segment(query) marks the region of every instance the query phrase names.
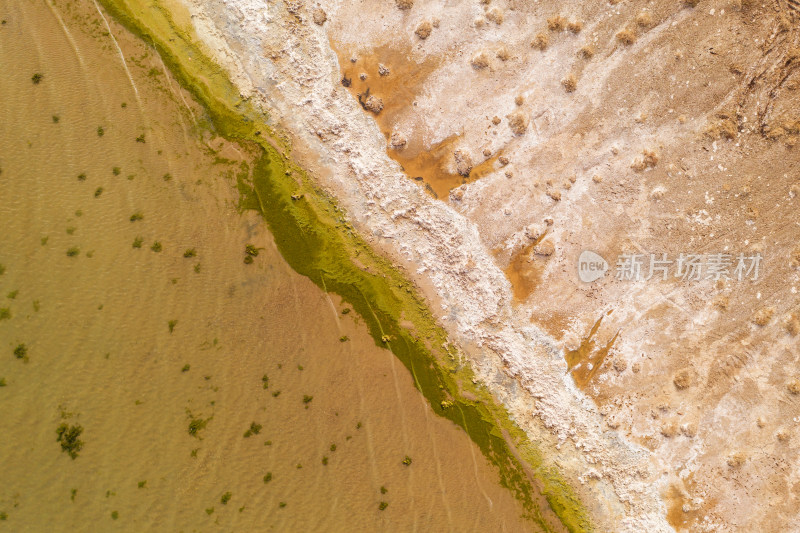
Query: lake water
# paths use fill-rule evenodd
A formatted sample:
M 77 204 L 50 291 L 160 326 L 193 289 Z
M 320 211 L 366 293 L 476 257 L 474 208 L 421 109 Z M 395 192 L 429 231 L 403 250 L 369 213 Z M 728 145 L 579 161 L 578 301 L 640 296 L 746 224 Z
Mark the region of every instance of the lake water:
M 0 531 L 532 531 L 520 504 L 498 481 L 498 474 L 460 428 L 433 414 L 406 370 L 389 351 L 376 346 L 354 312 L 290 269 L 276 250 L 263 220 L 255 213 L 239 211 L 236 179 L 249 173 L 252 153 L 206 132 L 202 110 L 170 76 L 155 51 L 103 16 L 93 1 L 61 2 L 2 0 L 0 8 L 0 214 L 0 442 Z M 83 429 L 76 440 L 57 439 L 60 426 Z

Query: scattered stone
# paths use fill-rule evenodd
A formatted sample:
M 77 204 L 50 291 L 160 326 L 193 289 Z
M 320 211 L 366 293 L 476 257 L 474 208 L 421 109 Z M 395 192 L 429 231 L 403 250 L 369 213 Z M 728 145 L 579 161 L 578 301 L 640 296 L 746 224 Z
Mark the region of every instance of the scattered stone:
M 492 120 L 492 124 L 494 125 L 498 125 L 501 123 L 501 119 L 497 116 L 494 116 Z
M 786 387 L 789 392 L 794 395 L 800 394 L 800 380 L 796 379 L 793 379 L 788 382 L 787 383 Z
M 517 95 L 515 98 L 515 104 L 518 106 L 522 106 L 524 103 L 524 97 L 521 95 Z
M 395 149 L 400 149 L 404 148 L 407 144 L 407 140 L 403 135 L 398 132 L 393 132 L 390 139 L 390 146 Z
M 660 433 L 666 438 L 671 438 L 675 437 L 678 433 L 678 425 L 674 422 L 665 422 L 660 429 Z
M 366 81 L 368 77 L 369 76 L 365 73 L 361 73 L 359 76 L 359 77 L 362 81 Z
M 537 255 L 548 257 L 555 253 L 555 246 L 553 242 L 550 238 L 547 238 L 538 243 L 533 249 L 534 253 Z
M 690 423 L 682 424 L 680 429 L 682 434 L 687 437 L 691 438 L 695 437 L 697 432 L 697 428 L 695 424 Z
M 592 181 L 597 184 L 602 183 L 602 177 L 596 174 L 592 176 Z
M 483 150 L 483 153 L 484 157 L 488 158 L 489 157 L 493 154 L 492 153 L 490 149 L 487 148 Z
M 790 187 L 789 194 L 790 199 L 793 199 L 799 195 L 800 195 L 800 184 L 796 183 Z
M 776 437 L 778 441 L 782 442 L 786 442 L 788 441 L 790 436 L 787 430 L 782 428 L 776 432 Z
M 465 177 L 469 176 L 473 167 L 473 163 L 471 158 L 468 153 L 464 151 L 459 149 L 454 152 L 454 157 L 457 173 Z
M 314 23 L 321 26 L 327 21 L 327 14 L 322 8 L 318 8 L 313 11 L 312 16 Z
M 529 123 L 529 119 L 527 115 L 523 112 L 518 110 L 508 115 L 508 120 L 509 126 L 514 135 L 519 136 L 523 135 L 527 131 Z
M 373 95 L 370 95 L 364 100 L 363 105 L 365 109 L 378 115 L 383 109 L 384 105 L 381 99 Z
M 508 165 L 510 161 L 509 160 L 506 156 L 500 156 L 498 159 L 499 163 L 503 166 L 504 166 Z
M 548 196 L 555 201 L 560 201 L 562 196 L 560 191 L 556 189 L 550 189 L 546 191 L 547 196 Z
M 615 371 L 619 373 L 624 372 L 627 368 L 628 364 L 626 360 L 620 357 L 614 359 L 612 365 Z
M 508 50 L 505 46 L 501 46 L 496 53 L 496 57 L 502 61 L 507 61 L 510 59 L 510 55 Z
M 664 195 L 667 189 L 662 185 L 658 185 L 652 189 L 649 196 L 651 200 L 660 200 Z
M 509 170 L 507 170 L 504 175 L 505 175 L 506 178 L 512 178 L 514 174 L 513 175 L 513 171 Z
M 424 21 L 416 28 L 415 33 L 420 39 L 425 40 L 431 35 L 433 27 L 429 21 Z
M 544 234 L 545 230 L 541 225 L 535 224 L 529 224 L 525 229 L 525 235 L 529 240 L 534 241 L 539 238 Z

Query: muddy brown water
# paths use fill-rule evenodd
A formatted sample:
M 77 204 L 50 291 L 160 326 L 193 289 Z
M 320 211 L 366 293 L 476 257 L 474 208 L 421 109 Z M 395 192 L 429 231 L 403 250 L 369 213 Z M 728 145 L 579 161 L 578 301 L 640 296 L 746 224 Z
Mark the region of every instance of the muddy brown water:
M 249 171 L 247 150 L 213 137 L 200 128 L 203 112 L 169 75 L 154 51 L 102 17 L 94 2 L 3 1 L 0 5 L 0 100 L 0 307 L 11 315 L 0 319 L 0 494 L 0 531 L 533 531 L 511 493 L 499 485 L 497 473 L 463 431 L 432 413 L 404 368 L 387 350 L 376 347 L 356 315 L 289 268 L 279 255 L 261 218 L 237 210 L 236 176 Z M 55 431 L 60 424 L 83 427 L 75 460 L 62 450 Z M 244 264 L 247 243 L 260 249 L 252 264 Z M 24 343 L 26 352 L 19 359 L 13 352 Z

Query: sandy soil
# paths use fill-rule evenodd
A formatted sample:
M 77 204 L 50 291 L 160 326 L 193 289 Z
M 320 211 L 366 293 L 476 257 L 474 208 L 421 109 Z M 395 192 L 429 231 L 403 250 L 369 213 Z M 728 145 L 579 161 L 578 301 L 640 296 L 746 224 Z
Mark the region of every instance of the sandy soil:
M 359 230 L 406 268 L 423 288 L 449 331 L 532 436 L 550 445 L 550 455 L 581 489 L 601 528 L 620 531 L 790 531 L 800 528 L 797 510 L 798 324 L 800 161 L 795 146 L 800 138 L 800 10 L 795 0 L 670 2 L 420 1 L 401 6 L 394 1 L 266 2 L 230 0 L 187 3 L 198 32 L 247 94 L 256 97 L 295 140 L 295 153 L 342 202 Z M 616 258 L 622 253 L 657 254 L 762 255 L 759 279 L 682 279 L 674 275 L 637 282 L 615 279 Z M 604 278 L 587 285 L 577 278 L 577 258 L 586 248 L 601 254 L 612 268 Z

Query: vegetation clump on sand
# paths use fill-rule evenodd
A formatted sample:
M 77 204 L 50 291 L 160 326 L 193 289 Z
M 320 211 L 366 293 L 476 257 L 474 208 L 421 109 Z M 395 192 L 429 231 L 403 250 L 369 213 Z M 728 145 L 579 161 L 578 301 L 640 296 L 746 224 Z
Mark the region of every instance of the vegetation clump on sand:
M 76 459 L 79 453 L 82 449 L 84 445 L 83 441 L 79 438 L 83 432 L 82 426 L 78 425 L 69 425 L 66 423 L 61 423 L 56 430 L 57 436 L 57 441 L 60 443 L 62 451 L 67 453 L 72 459 Z
M 510 418 L 507 410 L 494 399 L 486 386 L 479 384 L 460 351 L 449 342 L 445 331 L 438 325 L 422 297 L 399 269 L 375 252 L 354 229 L 342 207 L 290 158 L 292 150 L 283 136 L 275 132 L 266 116 L 228 79 L 226 71 L 209 59 L 192 30 L 177 25 L 168 9 L 157 0 L 144 6 L 143 0 L 99 0 L 117 21 L 152 45 L 181 84 L 205 107 L 202 123 L 218 136 L 259 149 L 249 176 L 239 178 L 240 208 L 258 211 L 267 221 L 276 247 L 292 268 L 327 292 L 336 294 L 361 317 L 376 345 L 390 349 L 409 371 L 434 412 L 463 428 L 497 470 L 501 481 L 524 506 L 532 520 L 545 525 L 535 497 L 537 485 L 558 517 L 569 531 L 587 531 L 591 527 L 588 515 L 572 489 L 558 472 L 555 466 Z M 207 421 L 190 416 L 190 433 L 195 437 Z M 441 409 L 442 400 L 453 400 L 453 408 Z M 398 5 L 413 6 L 411 0 L 397 0 Z M 291 196 L 303 194 L 303 201 L 294 201 Z

